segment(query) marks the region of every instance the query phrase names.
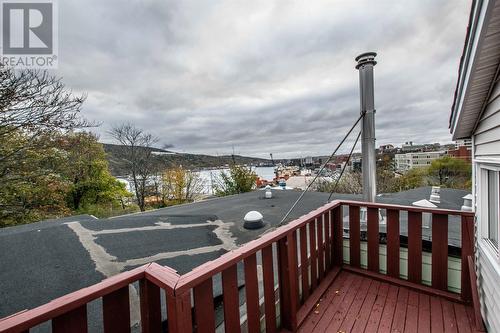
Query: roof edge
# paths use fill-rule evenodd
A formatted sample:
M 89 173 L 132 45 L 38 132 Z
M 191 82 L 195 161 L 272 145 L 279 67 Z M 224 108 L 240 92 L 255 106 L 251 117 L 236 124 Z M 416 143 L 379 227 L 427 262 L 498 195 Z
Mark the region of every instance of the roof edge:
M 462 108 L 468 93 L 471 78 L 477 66 L 477 56 L 481 49 L 481 46 L 485 37 L 492 11 L 492 9 L 495 5 L 496 0 L 473 0 L 471 8 L 464 46 L 460 60 L 457 83 L 454 94 L 453 103 L 451 109 L 449 121 L 449 128 L 454 140 L 462 138 L 466 138 L 471 136 L 472 130 L 465 129 L 466 133 L 462 132 L 458 133 L 458 128 L 462 114 Z

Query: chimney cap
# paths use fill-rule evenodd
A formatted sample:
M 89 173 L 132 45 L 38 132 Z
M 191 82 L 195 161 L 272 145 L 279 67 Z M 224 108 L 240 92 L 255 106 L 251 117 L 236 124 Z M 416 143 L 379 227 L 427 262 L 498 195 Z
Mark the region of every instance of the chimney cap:
M 363 65 L 368 64 L 376 65 L 377 62 L 374 60 L 377 55 L 377 53 L 375 52 L 366 52 L 357 56 L 355 59 L 358 63 L 356 66 L 356 69 L 360 69 L 358 68 Z
M 432 186 L 431 193 L 429 201 L 435 203 L 440 203 L 440 186 Z

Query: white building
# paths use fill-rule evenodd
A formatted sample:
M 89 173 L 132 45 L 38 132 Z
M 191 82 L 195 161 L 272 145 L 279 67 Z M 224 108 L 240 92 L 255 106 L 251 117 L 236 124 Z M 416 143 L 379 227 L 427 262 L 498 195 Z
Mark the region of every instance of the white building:
M 444 156 L 447 153 L 443 151 L 434 151 L 432 152 L 415 152 L 399 154 L 396 154 L 395 157 L 396 170 L 400 172 L 405 172 L 411 169 L 421 167 L 428 167 L 434 160 Z
M 473 1 L 470 23 L 459 70 L 459 76 L 450 121 L 450 129 L 454 140 L 472 137 L 473 181 L 473 205 L 476 217 L 475 240 L 476 249 L 475 258 L 475 266 L 482 314 L 487 330 L 491 332 L 500 332 L 500 285 L 499 220 L 500 202 L 499 198 L 500 176 L 500 22 L 500 0 Z

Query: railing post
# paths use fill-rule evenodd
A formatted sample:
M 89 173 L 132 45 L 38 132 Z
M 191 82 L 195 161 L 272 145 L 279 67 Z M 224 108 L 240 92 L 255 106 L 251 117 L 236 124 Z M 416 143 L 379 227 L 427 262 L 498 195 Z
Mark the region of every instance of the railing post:
M 176 333 L 191 332 L 193 331 L 192 325 L 191 302 L 191 295 L 189 290 L 182 294 L 173 296 L 174 293 L 166 292 L 167 305 L 168 327 L 168 332 Z
M 103 307 L 103 327 L 105 333 L 114 332 L 130 332 L 130 317 L 129 294 L 129 286 L 126 286 L 102 297 Z
M 331 249 L 332 253 L 331 257 L 332 259 L 332 264 L 336 266 L 341 266 L 343 262 L 343 225 L 342 206 L 337 206 L 332 211 L 332 245 Z
M 367 248 L 368 270 L 378 273 L 379 271 L 379 212 L 378 208 L 373 208 L 369 207 L 367 210 L 367 239 L 368 241 Z
M 432 282 L 432 287 L 438 289 L 446 291 L 448 290 L 448 215 L 433 213 L 432 216 L 432 272 L 431 276 Z
M 213 293 L 213 282 L 211 277 L 210 277 L 193 288 L 195 313 L 196 329 L 196 333 L 208 333 L 215 332 L 215 321 Z
M 387 219 L 387 275 L 397 278 L 401 277 L 400 276 L 400 231 L 399 210 L 393 209 L 386 209 Z
M 462 215 L 461 218 L 461 285 L 461 296 L 462 300 L 466 302 L 470 302 L 472 298 L 472 293 L 471 288 L 476 288 L 476 286 L 471 286 L 470 281 L 470 276 L 468 260 L 468 256 L 474 256 L 474 216 L 466 216 Z
M 349 230 L 350 262 L 349 264 L 354 267 L 359 268 L 360 266 L 360 208 L 357 206 L 349 206 Z
M 75 309 L 56 317 L 52 321 L 52 332 L 56 333 L 77 332 L 85 333 L 88 332 L 87 319 L 87 313 L 86 304 Z
M 237 265 L 235 264 L 227 268 L 222 271 L 223 308 L 224 312 L 224 328 L 226 333 L 237 333 L 241 332 L 240 322 L 239 301 L 238 284 Z
M 263 280 L 264 288 L 264 297 L 266 332 L 273 333 L 277 332 L 276 323 L 276 311 L 275 300 L 274 283 L 273 260 L 273 253 L 272 244 L 262 249 Z
M 296 232 L 294 231 L 289 233 L 286 237 L 278 241 L 278 246 L 280 295 L 280 308 L 281 324 L 282 328 L 286 329 L 292 332 L 297 331 L 297 314 L 299 301 L 298 292 L 297 256 L 296 239 Z
M 422 213 L 409 211 L 408 214 L 408 280 L 415 283 L 422 283 Z
M 332 215 L 332 211 L 328 211 L 325 216 L 324 226 L 325 230 L 325 267 L 327 272 L 330 270 L 332 265 L 331 260 L 331 253 L 332 239 L 330 230 L 331 228 Z
M 140 301 L 141 323 L 142 331 L 143 333 L 158 332 L 161 330 L 161 311 L 160 292 L 160 288 L 156 285 L 144 278 L 140 282 Z

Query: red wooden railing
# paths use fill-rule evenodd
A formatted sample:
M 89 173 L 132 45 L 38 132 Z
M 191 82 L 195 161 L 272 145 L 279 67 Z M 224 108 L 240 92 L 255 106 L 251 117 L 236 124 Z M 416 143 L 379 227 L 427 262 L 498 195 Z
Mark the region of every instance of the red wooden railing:
M 162 321 L 160 292 L 164 292 L 166 299 L 166 315 L 169 332 L 214 332 L 218 325 L 224 325 L 226 332 L 240 332 L 242 324 L 247 326 L 248 332 L 276 332 L 283 329 L 295 331 L 339 272 L 344 269 L 458 301 L 469 302 L 472 294 L 467 257 L 473 254 L 473 213 L 467 212 L 345 201 L 334 201 L 309 213 L 290 223 L 212 261 L 204 264 L 181 277 L 174 270 L 153 263 L 112 277 L 92 286 L 75 292 L 33 309 L 0 320 L 0 332 L 27 332 L 30 328 L 47 321 L 51 321 L 53 332 L 87 332 L 87 303 L 102 297 L 103 328 L 105 332 L 130 332 L 129 284 L 140 281 L 140 308 L 141 328 L 143 332 L 160 332 Z M 461 215 L 462 260 L 461 283 L 461 295 L 448 292 L 448 215 Z M 422 213 L 432 213 L 432 287 L 422 285 Z M 399 216 L 401 211 L 408 211 L 408 280 L 400 279 L 400 223 Z M 385 209 L 387 218 L 387 274 L 380 274 L 379 251 L 379 209 Z M 367 207 L 367 240 L 368 256 L 367 269 L 361 268 L 360 207 Z M 213 292 L 214 277 L 220 274 L 222 287 L 223 323 L 216 322 Z M 347 205 L 349 213 L 349 263 L 343 264 L 343 215 L 342 210 Z M 238 284 L 238 274 L 244 281 L 244 287 Z M 259 264 L 262 269 L 259 280 Z

